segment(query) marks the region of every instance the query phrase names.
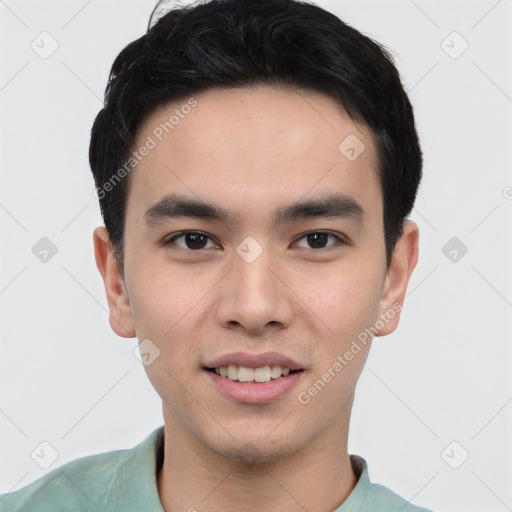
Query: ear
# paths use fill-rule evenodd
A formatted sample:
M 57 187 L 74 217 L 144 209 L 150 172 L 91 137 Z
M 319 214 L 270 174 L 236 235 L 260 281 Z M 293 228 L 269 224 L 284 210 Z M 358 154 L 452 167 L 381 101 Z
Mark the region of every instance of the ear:
M 103 279 L 109 307 L 109 322 L 111 327 L 115 333 L 122 337 L 129 338 L 135 337 L 136 335 L 131 308 L 127 291 L 117 263 L 111 249 L 108 233 L 105 227 L 101 226 L 94 230 L 93 237 L 96 265 Z
M 403 234 L 397 243 L 394 250 L 391 261 L 386 273 L 382 297 L 380 302 L 379 315 L 375 325 L 384 324 L 382 328 L 376 329 L 375 336 L 383 336 L 391 333 L 397 328 L 406 293 L 409 280 L 418 260 L 418 252 L 419 230 L 417 225 L 412 221 L 405 221 Z

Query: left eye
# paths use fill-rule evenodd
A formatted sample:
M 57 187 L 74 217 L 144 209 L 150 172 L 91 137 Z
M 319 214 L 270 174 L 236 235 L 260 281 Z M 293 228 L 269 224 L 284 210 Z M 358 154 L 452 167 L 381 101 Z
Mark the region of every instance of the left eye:
M 328 232 L 319 231 L 309 233 L 300 238 L 299 240 L 305 239 L 310 246 L 305 248 L 322 249 L 328 247 L 332 245 L 341 244 L 345 242 L 338 236 Z M 329 238 L 334 239 L 334 243 L 327 245 L 327 244 Z M 301 246 L 304 247 L 304 245 Z

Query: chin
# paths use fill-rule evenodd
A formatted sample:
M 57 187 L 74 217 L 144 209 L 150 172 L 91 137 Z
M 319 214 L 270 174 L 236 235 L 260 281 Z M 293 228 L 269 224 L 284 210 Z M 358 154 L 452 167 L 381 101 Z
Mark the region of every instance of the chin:
M 228 440 L 221 446 L 211 446 L 210 449 L 225 458 L 234 461 L 253 466 L 260 464 L 265 464 L 284 459 L 295 453 L 301 449 L 302 445 L 298 442 L 293 444 L 272 438 L 261 439 L 261 433 L 251 440 L 249 435 L 244 439 L 240 439 L 236 440 L 232 438 Z
M 256 444 L 249 442 L 238 448 L 226 448 L 219 454 L 228 459 L 239 462 L 243 464 L 252 466 L 264 464 L 276 461 L 282 459 L 288 455 L 288 453 L 283 453 L 283 446 L 276 447 L 273 449 L 263 451 Z

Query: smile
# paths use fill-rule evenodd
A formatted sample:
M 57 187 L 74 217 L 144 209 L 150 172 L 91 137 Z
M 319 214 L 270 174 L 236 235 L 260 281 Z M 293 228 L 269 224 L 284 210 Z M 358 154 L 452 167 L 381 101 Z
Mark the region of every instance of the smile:
M 275 401 L 285 395 L 298 385 L 306 372 L 302 370 L 293 370 L 276 366 L 266 366 L 254 368 L 230 365 L 213 368 L 203 368 L 203 375 L 209 380 L 209 384 L 213 385 L 213 389 L 223 397 L 238 403 L 251 404 L 263 404 Z
M 287 376 L 301 370 L 290 370 L 289 368 L 276 365 L 271 366 L 267 365 L 255 368 L 240 366 L 233 364 L 228 364 L 230 365 L 213 368 L 208 368 L 208 370 L 222 377 L 236 382 L 255 383 L 266 383 L 283 376 Z

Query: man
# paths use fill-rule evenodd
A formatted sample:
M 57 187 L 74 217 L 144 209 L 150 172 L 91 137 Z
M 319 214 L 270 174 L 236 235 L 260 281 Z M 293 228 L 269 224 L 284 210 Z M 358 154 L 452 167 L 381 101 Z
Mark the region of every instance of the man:
M 408 219 L 421 178 L 422 159 L 411 106 L 392 60 L 382 47 L 315 5 L 290 0 L 215 0 L 170 11 L 120 53 L 113 65 L 104 103 L 91 131 L 90 160 L 105 225 L 94 230 L 95 259 L 105 285 L 112 329 L 121 337 L 137 337 L 149 379 L 162 400 L 164 424 L 133 449 L 96 455 L 70 462 L 23 489 L 1 498 L 0 510 L 247 511 L 422 511 L 386 488 L 370 482 L 365 460 L 347 451 L 350 416 L 356 386 L 374 336 L 385 336 L 396 329 L 410 276 L 418 259 L 418 227 Z

